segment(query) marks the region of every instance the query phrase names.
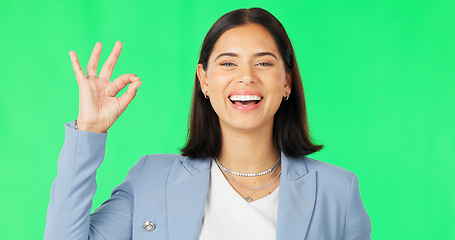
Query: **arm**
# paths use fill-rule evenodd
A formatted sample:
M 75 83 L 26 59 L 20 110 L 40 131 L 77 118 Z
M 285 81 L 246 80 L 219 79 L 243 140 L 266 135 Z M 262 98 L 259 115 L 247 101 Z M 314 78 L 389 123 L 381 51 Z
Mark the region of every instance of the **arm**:
M 74 130 L 75 122 L 65 124 L 65 141 L 59 156 L 58 170 L 58 174 L 54 181 L 51 191 L 50 203 L 48 208 L 46 226 L 44 239 L 87 239 L 89 234 L 89 216 L 92 205 L 92 199 L 96 190 L 96 182 L 95 178 L 97 169 L 102 162 L 104 157 L 105 144 L 107 133 L 96 133 Z
M 97 169 L 103 161 L 107 134 L 78 131 L 74 129 L 74 121 L 65 125 L 65 141 L 59 157 L 58 174 L 54 181 L 51 191 L 51 197 L 48 209 L 44 239 L 54 240 L 67 239 L 130 239 L 133 207 L 133 185 L 143 166 L 145 157 L 140 160 L 130 171 L 125 181 L 114 190 L 110 198 L 91 215 L 92 199 L 96 190 L 96 182 L 95 178 Z
M 371 222 L 362 202 L 361 199 L 359 190 L 358 179 L 356 175 L 352 173 L 352 178 L 350 195 L 350 199 L 347 208 L 346 219 L 343 240 L 367 240 L 371 239 Z
M 59 157 L 58 175 L 54 181 L 51 192 L 51 198 L 48 210 L 45 234 L 45 239 L 87 239 L 90 235 L 90 239 L 126 239 L 131 238 L 132 189 L 129 184 L 128 179 L 134 179 L 135 172 L 134 168 L 130 171 L 130 175 L 106 203 L 90 217 L 91 203 L 96 190 L 96 170 L 103 161 L 107 131 L 123 112 L 135 96 L 142 81 L 134 74 L 123 74 L 112 82 L 110 80 L 114 68 L 122 49 L 122 42 L 117 42 L 98 75 L 97 68 L 102 47 L 101 43 L 96 43 L 87 66 L 87 77 L 83 71 L 76 54 L 73 50 L 69 52 L 74 72 L 79 88 L 79 113 L 77 121 L 80 132 L 75 129 L 75 122 L 68 123 L 66 127 L 64 144 Z M 127 91 L 117 98 L 117 94 L 128 85 Z M 110 231 L 103 229 L 105 221 L 110 224 Z M 114 233 L 112 238 L 110 233 Z

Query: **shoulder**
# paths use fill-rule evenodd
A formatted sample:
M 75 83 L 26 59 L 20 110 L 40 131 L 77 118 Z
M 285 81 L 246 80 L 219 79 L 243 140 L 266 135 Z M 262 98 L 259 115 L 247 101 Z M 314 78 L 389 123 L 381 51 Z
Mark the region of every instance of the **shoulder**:
M 134 196 L 136 197 L 150 193 L 151 190 L 156 193 L 155 197 L 158 198 L 163 196 L 169 183 L 177 181 L 184 181 L 181 179 L 189 179 L 188 177 L 197 175 L 202 177 L 195 178 L 198 183 L 203 183 L 208 179 L 204 176 L 208 176 L 211 162 L 206 159 L 193 159 L 177 154 L 154 154 L 152 155 L 145 155 L 139 159 L 135 165 L 130 170 L 124 182 L 134 191 Z
M 208 170 L 210 165 L 210 161 L 206 161 L 209 159 L 191 159 L 187 157 L 180 154 L 154 154 L 152 155 L 146 155 L 141 158 L 135 165 L 132 169 L 136 169 L 135 172 L 138 172 L 137 176 L 151 180 L 157 180 L 161 181 L 166 180 L 173 170 L 180 169 L 178 170 L 184 169 L 191 174 L 201 171 Z
M 157 171 L 170 170 L 175 163 L 178 162 L 187 161 L 187 158 L 179 154 L 152 154 L 150 155 L 145 155 L 139 159 L 136 165 L 141 165 L 142 170 L 143 169 Z
M 305 157 L 303 162 L 304 162 L 309 172 L 315 171 L 317 176 L 318 185 L 326 189 L 335 189 L 342 190 L 339 192 L 349 192 L 352 187 L 353 182 L 357 179 L 354 173 L 348 170 L 338 166 L 310 158 Z
M 353 174 L 353 172 L 338 166 L 321 161 L 306 157 L 304 159 L 304 163 L 305 163 L 307 167 L 309 172 L 312 171 L 316 171 L 321 174 L 328 175 L 330 175 L 334 177 L 347 177 L 345 176 L 351 177 Z
M 172 163 L 177 160 L 183 161 L 184 160 L 188 158 L 178 154 L 149 154 L 151 155 L 147 155 L 143 156 L 143 157 L 147 163 L 162 164 L 167 165 L 172 162 Z
M 129 171 L 127 178 L 141 178 L 153 176 L 157 176 L 163 177 L 162 174 L 167 175 L 172 168 L 176 161 L 182 160 L 185 158 L 179 154 L 155 154 L 151 155 L 145 155 L 141 157 Z

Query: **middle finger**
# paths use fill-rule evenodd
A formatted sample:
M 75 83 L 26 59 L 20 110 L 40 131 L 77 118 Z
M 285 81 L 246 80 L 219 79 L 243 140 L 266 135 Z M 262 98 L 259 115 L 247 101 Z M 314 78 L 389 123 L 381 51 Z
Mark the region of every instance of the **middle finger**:
M 93 50 L 87 66 L 87 71 L 86 69 L 87 76 L 97 76 L 97 67 L 102 48 L 102 44 L 99 42 L 97 42 Z
M 117 41 L 110 55 L 104 64 L 100 72 L 99 78 L 100 77 L 110 79 L 111 75 L 112 75 L 113 69 L 115 66 L 119 56 L 121 52 L 122 47 L 122 43 L 119 41 Z

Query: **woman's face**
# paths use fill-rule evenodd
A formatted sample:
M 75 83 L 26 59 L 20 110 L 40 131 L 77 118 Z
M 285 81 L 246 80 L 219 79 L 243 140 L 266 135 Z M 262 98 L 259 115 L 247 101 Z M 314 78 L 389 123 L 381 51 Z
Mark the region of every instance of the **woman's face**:
M 284 96 L 288 95 L 291 91 L 290 87 L 291 81 L 289 74 L 286 74 L 284 62 L 280 55 L 272 35 L 263 27 L 257 24 L 248 24 L 233 28 L 223 33 L 217 41 L 208 60 L 207 70 L 204 71 L 202 65 L 198 65 L 197 73 L 203 92 L 207 94 L 213 107 L 219 118 L 222 130 L 228 130 L 255 131 L 259 130 L 272 129 L 274 115 L 278 109 Z

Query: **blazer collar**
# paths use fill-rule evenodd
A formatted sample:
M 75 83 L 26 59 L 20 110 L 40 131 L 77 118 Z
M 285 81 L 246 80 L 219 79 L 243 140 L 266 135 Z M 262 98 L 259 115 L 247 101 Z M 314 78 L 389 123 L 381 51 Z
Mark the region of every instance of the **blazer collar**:
M 211 158 L 191 159 L 183 157 L 175 160 L 174 165 L 169 176 L 167 184 L 167 200 L 168 204 L 167 208 L 169 229 L 169 239 L 179 240 L 182 239 L 198 239 L 200 233 L 208 190 L 209 185 Z M 297 236 L 303 240 L 305 236 L 313 213 L 316 195 L 316 171 L 309 172 L 304 158 L 290 158 L 281 152 L 281 167 L 282 173 L 280 183 L 277 223 L 277 240 L 293 239 Z
M 208 190 L 210 175 L 210 167 L 211 163 L 210 158 L 200 159 L 191 159 L 182 157 L 182 159 L 176 159 L 172 168 L 167 184 L 167 207 L 169 234 L 169 239 L 173 240 L 190 239 L 198 239 L 200 232 Z
M 291 158 L 282 153 L 281 155 L 282 163 L 282 177 L 280 180 L 280 185 L 278 205 L 277 226 L 276 240 L 296 239 L 298 235 L 298 239 L 304 239 L 306 235 L 313 213 L 316 196 L 316 171 L 309 171 L 306 164 L 305 158 Z

